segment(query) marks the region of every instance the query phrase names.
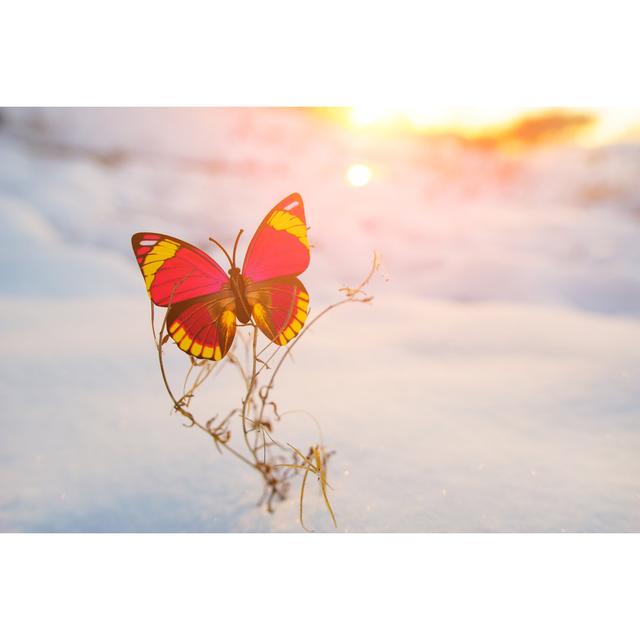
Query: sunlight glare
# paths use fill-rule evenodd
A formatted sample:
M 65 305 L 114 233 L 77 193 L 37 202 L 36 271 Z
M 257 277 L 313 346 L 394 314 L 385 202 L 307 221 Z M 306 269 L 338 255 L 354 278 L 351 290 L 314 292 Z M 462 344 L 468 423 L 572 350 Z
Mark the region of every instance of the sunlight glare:
M 360 187 L 364 186 L 370 182 L 372 173 L 369 167 L 363 164 L 356 164 L 349 167 L 347 174 L 347 179 L 352 186 L 356 187 Z
M 350 115 L 351 124 L 359 128 L 387 128 L 391 127 L 408 129 L 423 133 L 429 132 L 434 133 L 450 131 L 456 131 L 461 133 L 476 134 L 509 121 L 526 112 L 525 108 L 501 108 L 497 107 L 492 109 L 482 108 L 478 109 L 462 108 L 445 108 L 434 105 L 409 108 L 391 108 L 356 106 L 351 108 Z
M 493 135 L 523 117 L 549 111 L 550 107 L 502 106 L 473 108 L 446 108 L 434 104 L 402 108 L 360 105 L 349 108 L 348 123 L 358 131 L 401 131 L 425 134 L 446 134 L 453 133 L 467 136 L 472 138 L 485 135 Z M 591 108 L 581 108 L 595 115 L 596 123 L 579 134 L 578 141 L 583 144 L 596 146 L 600 144 L 628 139 L 637 139 L 640 135 L 637 109 L 629 108 Z
M 379 107 L 356 106 L 351 108 L 350 117 L 352 124 L 359 126 L 365 126 L 380 122 L 393 116 L 393 114 L 387 109 Z

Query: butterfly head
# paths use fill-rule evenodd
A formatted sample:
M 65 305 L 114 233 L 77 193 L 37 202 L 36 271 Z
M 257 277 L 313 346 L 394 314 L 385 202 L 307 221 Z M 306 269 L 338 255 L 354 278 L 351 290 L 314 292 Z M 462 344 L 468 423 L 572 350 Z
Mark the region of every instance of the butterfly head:
M 230 276 L 236 276 L 240 274 L 240 269 L 236 267 L 236 253 L 239 240 L 243 232 L 241 228 L 235 240 L 234 245 L 232 258 L 226 250 L 218 241 L 211 237 L 208 239 L 213 242 L 222 250 L 229 261 L 231 267 L 228 271 Z

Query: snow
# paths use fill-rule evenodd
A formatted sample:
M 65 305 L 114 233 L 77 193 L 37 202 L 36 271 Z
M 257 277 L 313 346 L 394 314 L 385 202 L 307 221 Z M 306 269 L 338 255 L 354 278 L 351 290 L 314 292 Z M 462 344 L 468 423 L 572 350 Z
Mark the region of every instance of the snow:
M 148 300 L 129 245 L 133 231 L 162 231 L 183 237 L 217 255 L 208 235 L 228 244 L 242 226 L 248 237 L 268 208 L 293 190 L 303 193 L 314 246 L 311 267 L 303 276 L 315 311 L 339 296 L 339 286 L 357 283 L 368 269 L 373 248 L 383 252 L 383 275 L 372 284 L 372 305 L 345 305 L 322 320 L 296 349 L 295 360 L 284 368 L 275 393 L 280 408 L 308 411 L 321 422 L 323 443 L 336 452 L 328 464 L 339 531 L 640 531 L 640 302 L 639 147 L 632 144 L 587 149 L 555 146 L 516 155 L 468 148 L 452 141 L 399 134 L 354 132 L 318 113 L 301 110 L 222 109 L 200 110 L 5 109 L 0 130 L 0 391 L 4 408 L 0 440 L 0 531 L 298 531 L 296 493 L 271 516 L 255 506 L 261 490 L 255 473 L 218 452 L 203 434 L 182 427 L 163 389 L 150 332 Z M 213 415 L 240 395 L 237 376 L 226 370 L 202 391 L 197 407 Z M 305 413 L 292 413 L 276 426 L 276 438 L 304 446 L 318 440 L 315 424 Z M 308 492 L 305 521 L 317 531 L 334 530 L 316 489 Z M 349 166 L 357 162 L 371 166 L 373 182 L 358 190 L 344 179 Z M 187 365 L 174 347 L 169 350 L 170 373 L 177 381 Z

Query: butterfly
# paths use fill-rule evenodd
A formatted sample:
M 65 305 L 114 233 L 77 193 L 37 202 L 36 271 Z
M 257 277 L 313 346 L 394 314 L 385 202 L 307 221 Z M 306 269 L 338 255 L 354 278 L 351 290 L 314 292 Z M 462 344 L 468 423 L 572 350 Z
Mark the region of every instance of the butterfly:
M 241 269 L 236 266 L 236 252 L 242 229 L 236 238 L 232 257 L 214 238 L 209 239 L 220 247 L 229 261 L 230 267 L 227 272 L 204 251 L 180 239 L 157 233 L 142 232 L 132 235 L 132 246 L 145 282 L 147 291 L 154 305 L 167 308 L 166 330 L 181 350 L 197 358 L 220 361 L 231 348 L 238 325 L 255 324 L 267 338 L 278 345 L 285 345 L 301 331 L 308 314 L 309 296 L 302 282 L 296 277 L 306 270 L 311 260 L 303 202 L 300 194 L 294 193 L 279 202 L 264 218 L 250 242 Z

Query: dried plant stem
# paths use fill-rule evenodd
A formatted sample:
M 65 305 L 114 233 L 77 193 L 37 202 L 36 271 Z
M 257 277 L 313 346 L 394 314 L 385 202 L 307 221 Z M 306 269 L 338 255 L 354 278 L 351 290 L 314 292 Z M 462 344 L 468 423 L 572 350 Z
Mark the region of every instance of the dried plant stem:
M 260 358 L 273 343 L 258 351 L 258 327 L 252 322 L 248 323 L 252 332 L 250 340 L 239 334 L 240 338 L 224 360 L 239 371 L 245 387 L 240 406 L 233 409 L 219 421 L 216 415 L 205 422 L 197 420 L 188 407 L 197 390 L 221 364 L 192 359 L 184 380 L 181 397 L 177 398 L 169 384 L 163 357 L 163 348 L 168 338 L 166 334 L 166 319 L 171 307 L 171 300 L 159 331 L 156 333 L 153 303 L 151 307 L 151 321 L 163 383 L 176 411 L 190 422 L 185 426 L 198 428 L 209 435 L 220 452 L 227 451 L 260 474 L 263 481 L 264 490 L 261 502 L 266 502 L 267 511 L 272 512 L 274 499 L 286 499 L 291 478 L 299 472 L 304 471 L 300 487 L 299 517 L 301 526 L 308 531 L 303 515 L 305 490 L 309 474 L 315 475 L 318 479 L 323 500 L 335 528 L 338 524 L 327 493 L 327 462 L 330 456 L 321 444 L 311 445 L 307 456 L 292 445 L 279 443 L 271 434 L 273 424 L 292 411 L 280 413 L 275 402 L 270 399 L 276 379 L 292 349 L 315 323 L 334 309 L 351 302 L 369 302 L 372 298 L 365 293 L 364 288 L 370 281 L 379 264 L 378 257 L 374 254 L 373 264 L 367 276 L 357 287 L 340 289 L 347 297 L 328 306 L 315 316 L 283 350 L 276 348 L 265 361 Z M 241 452 L 229 443 L 232 438 L 231 421 L 239 413 L 246 452 Z M 270 371 L 267 383 L 260 388 L 257 383 L 265 369 Z M 245 349 L 244 364 L 237 352 L 239 342 Z M 196 367 L 199 371 L 189 386 L 189 378 Z M 275 357 L 276 361 L 272 370 L 268 365 Z
M 257 380 L 256 372 L 257 358 L 256 360 L 257 334 L 257 327 L 252 325 L 253 329 L 252 348 L 253 357 L 252 358 L 252 370 L 250 378 L 245 376 L 247 388 L 246 393 L 243 399 L 241 417 L 244 438 L 247 447 L 252 454 L 257 465 L 258 459 L 255 447 L 252 447 L 249 441 L 248 432 L 246 423 L 247 419 L 247 413 L 252 402 L 252 398 L 253 390 Z

